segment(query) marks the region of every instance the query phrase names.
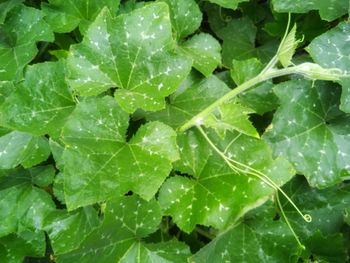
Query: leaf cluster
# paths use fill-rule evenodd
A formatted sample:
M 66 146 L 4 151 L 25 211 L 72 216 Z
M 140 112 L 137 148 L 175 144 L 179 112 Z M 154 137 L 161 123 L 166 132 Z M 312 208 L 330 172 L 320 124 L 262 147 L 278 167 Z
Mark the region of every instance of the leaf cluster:
M 153 1 L 123 0 L 46 0 L 1 0 L 0 5 L 0 263 L 68 262 L 157 262 L 161 263 L 262 262 L 345 262 L 349 261 L 350 149 L 350 42 L 349 1 L 281 0 L 157 0 Z

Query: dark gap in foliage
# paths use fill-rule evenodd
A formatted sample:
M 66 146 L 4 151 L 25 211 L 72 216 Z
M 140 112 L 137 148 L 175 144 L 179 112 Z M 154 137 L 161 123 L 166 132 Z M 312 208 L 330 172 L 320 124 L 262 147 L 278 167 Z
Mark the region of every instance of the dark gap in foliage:
M 281 215 L 280 214 L 276 212 L 275 217 L 274 215 L 273 221 L 277 221 L 281 219 Z
M 24 3 L 25 5 L 39 9 L 40 9 L 41 4 L 42 2 L 46 2 L 46 3 L 49 1 L 45 0 L 26 0 Z
M 266 131 L 267 127 L 271 124 L 273 117 L 274 112 L 267 112 L 262 115 L 256 114 L 251 114 L 249 119 L 253 124 L 257 131 L 258 131 L 259 135 L 261 135 Z
M 132 191 L 128 191 L 125 195 L 126 196 L 132 196 L 133 194 L 133 192 Z
M 191 175 L 187 173 L 183 173 L 179 171 L 175 170 L 173 174 L 173 177 L 175 175 L 185 177 L 190 179 L 194 179 L 195 181 L 195 178 Z
M 25 260 L 24 258 L 23 263 L 50 263 L 55 262 L 54 258 L 53 257 L 53 250 L 51 245 L 50 240 L 46 232 L 45 231 L 46 249 L 45 256 L 43 257 L 25 257 Z
M 130 117 L 129 124 L 126 135 L 126 140 L 127 142 L 136 134 L 138 129 L 144 124 L 146 123 L 146 119 L 142 118 L 137 120 L 134 120 L 131 118 Z
M 31 65 L 44 62 L 47 61 L 52 61 L 52 56 L 49 52 L 54 46 L 54 44 L 49 42 L 38 42 L 37 45 L 38 52 L 34 59 L 28 64 Z

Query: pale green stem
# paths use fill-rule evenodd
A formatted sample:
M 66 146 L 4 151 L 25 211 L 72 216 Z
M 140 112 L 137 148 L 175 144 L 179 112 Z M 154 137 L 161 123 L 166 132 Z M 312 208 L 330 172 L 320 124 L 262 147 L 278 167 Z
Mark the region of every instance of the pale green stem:
M 288 20 L 286 29 L 283 37 L 281 41 L 276 54 L 269 62 L 266 67 L 262 70 L 261 74 L 262 74 L 268 71 L 273 68 L 274 68 L 278 61 L 278 56 L 285 41 L 288 35 L 290 26 L 291 18 L 291 13 L 288 13 Z
M 224 103 L 235 97 L 243 92 L 256 85 L 269 79 L 292 74 L 298 72 L 299 66 L 294 66 L 292 67 L 284 68 L 282 69 L 270 70 L 264 73 L 260 74 L 238 86 L 234 89 L 226 94 L 210 105 L 191 119 L 180 127 L 178 130 L 179 132 L 183 132 L 192 127 L 197 125 L 201 125 L 203 121 L 211 112 Z

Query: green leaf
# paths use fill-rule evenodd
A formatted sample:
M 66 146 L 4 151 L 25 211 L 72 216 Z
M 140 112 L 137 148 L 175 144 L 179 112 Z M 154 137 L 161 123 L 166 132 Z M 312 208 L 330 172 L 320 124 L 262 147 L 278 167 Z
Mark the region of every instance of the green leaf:
M 70 32 L 78 26 L 81 32 L 85 33 L 88 27 L 95 19 L 99 13 L 104 7 L 108 7 L 112 13 L 116 13 L 118 9 L 120 0 L 93 0 L 89 1 L 81 0 L 68 1 L 64 0 L 49 0 L 48 3 L 42 3 L 41 7 L 45 15 L 45 19 L 47 22 L 55 32 L 63 33 Z
M 248 2 L 250 0 L 206 0 L 212 3 L 218 4 L 219 5 L 225 8 L 229 8 L 234 10 L 237 9 L 237 8 L 239 4 L 240 3 L 244 2 Z
M 0 169 L 10 169 L 15 167 L 20 164 L 25 167 L 31 167 L 42 162 L 47 159 L 50 153 L 49 146 L 46 138 L 40 137 L 36 137 L 29 134 L 21 132 L 14 131 L 0 137 Z
M 186 80 L 176 92 L 169 97 L 170 102 L 167 106 L 166 109 L 155 113 L 148 113 L 146 117 L 150 120 L 159 120 L 175 128 L 179 127 L 200 112 L 209 105 L 225 94 L 230 91 L 230 90 L 224 82 L 212 75 L 207 78 L 204 78 L 193 73 Z
M 37 230 L 42 229 L 43 221 L 47 214 L 54 210 L 55 206 L 49 194 L 31 184 L 31 177 L 27 170 L 20 169 L 8 172 L 7 176 L 0 178 L 0 210 L 2 211 L 0 215 L 0 236 L 4 236 L 8 234 L 17 232 L 20 233 L 28 229 Z
M 245 218 L 247 219 L 237 226 L 230 227 L 227 231 L 223 232 L 198 252 L 194 256 L 190 258 L 190 262 L 196 263 L 205 262 L 246 262 L 257 263 L 284 262 L 288 263 L 297 261 L 291 259 L 301 253 L 292 234 L 284 222 L 273 220 L 276 214 L 276 212 L 271 204 L 268 204 L 259 209 L 252 215 Z
M 141 8 L 137 9 L 128 14 L 121 15 L 116 18 L 112 18 L 107 9 L 103 10 L 88 30 L 82 43 L 72 47 L 68 59 L 68 64 L 70 71 L 70 85 L 82 95 L 92 96 L 96 95 L 112 87 L 120 88 L 115 92 L 115 97 L 122 108 L 128 112 L 132 112 L 139 108 L 154 111 L 164 108 L 164 98 L 174 91 L 189 72 L 192 61 L 182 55 L 173 54 L 175 44 L 172 37 L 168 6 L 164 3 L 153 3 Z
M 12 93 L 15 88 L 13 82 L 5 81 L 0 81 L 0 108 L 1 106 L 9 95 Z
M 0 24 L 0 58 L 1 56 L 0 65 L 0 80 L 6 80 L 21 79 L 23 68 L 34 58 L 37 52 L 36 42 L 41 41 L 53 41 L 53 34 L 48 24 L 42 19 L 44 14 L 39 10 L 21 5 L 12 9 L 8 14 L 4 24 Z
M 119 9 L 118 14 L 124 14 L 129 13 L 136 9 L 143 7 L 143 6 L 147 3 L 143 1 L 137 2 L 135 1 L 137 0 L 124 0 L 126 1 L 122 1 L 122 2 Z
M 158 203 L 153 199 L 147 202 L 135 196 L 127 196 L 118 198 L 107 203 L 104 221 L 102 226 L 93 231 L 83 243 L 78 250 L 57 257 L 57 263 L 77 261 L 82 263 L 95 261 L 103 263 L 116 262 L 182 262 L 189 254 L 189 250 L 176 242 L 171 242 L 167 244 L 144 244 L 141 239 L 156 231 L 161 220 L 161 211 Z M 178 254 L 177 258 L 173 259 L 170 257 Z
M 238 103 L 234 102 L 231 102 L 224 104 L 219 107 L 212 113 L 208 117 L 203 120 L 203 124 L 207 127 L 213 128 L 217 133 L 220 137 L 224 138 L 227 131 L 231 131 L 235 130 L 246 135 L 254 137 L 259 138 L 259 134 L 249 119 L 249 114 L 254 112 L 253 110 L 246 107 Z
M 302 13 L 306 13 L 312 10 L 318 10 L 322 19 L 329 21 L 335 20 L 348 12 L 349 6 L 349 0 L 335 0 L 337 1 L 322 0 L 272 0 L 273 7 L 275 11 L 280 12 Z
M 166 215 L 171 215 L 175 223 L 185 232 L 191 232 L 197 224 L 212 226 L 222 230 L 236 220 L 246 212 L 255 207 L 261 205 L 274 190 L 255 177 L 248 175 L 245 171 L 235 172 L 230 169 L 222 158 L 216 153 L 209 157 L 200 156 L 206 160 L 199 169 L 198 164 L 189 160 L 198 155 L 197 151 L 202 152 L 204 147 L 211 147 L 206 143 L 204 144 L 200 134 L 191 130 L 180 136 L 178 141 L 180 149 L 189 149 L 182 153 L 179 167 L 175 164 L 175 169 L 181 172 L 197 171 L 197 174 L 190 174 L 193 178 L 178 176 L 172 177 L 163 184 L 159 194 L 159 202 Z M 294 171 L 289 163 L 282 159 L 273 160 L 267 144 L 260 140 L 237 133 L 229 133 L 225 139 L 216 141 L 229 158 L 233 159 L 264 173 L 279 185 L 283 184 L 294 175 Z M 182 170 L 183 166 L 188 168 Z
M 335 235 L 329 236 L 325 236 L 319 231 L 315 232 L 305 243 L 307 247 L 309 252 L 313 259 L 319 262 L 334 262 L 339 263 L 346 262 L 347 258 L 347 249 L 345 244 L 343 235 L 339 233 Z
M 305 248 L 301 255 L 298 245 L 291 232 L 282 218 L 278 219 L 281 215 L 277 216 L 275 210 L 276 204 L 269 202 L 247 214 L 238 226 L 234 226 L 223 232 L 190 259 L 194 262 L 203 262 L 204 259 L 210 262 L 218 262 L 226 260 L 233 262 L 241 262 L 244 255 L 246 260 L 251 259 L 247 262 L 297 262 L 299 254 L 300 259 L 309 260 L 310 256 L 317 260 L 326 260 L 326 262 L 342 262 L 346 261 L 346 249 L 347 243 L 339 232 L 343 227 L 344 220 L 343 216 L 344 210 L 349 206 L 350 198 L 348 186 L 342 189 L 334 187 L 329 188 L 325 190 L 318 190 L 309 186 L 302 177 L 297 177 L 285 186 L 284 189 L 302 211 L 311 215 L 313 220 L 309 223 L 306 223 L 290 204 L 281 196 L 284 211 L 292 226 Z M 253 253 L 254 257 L 250 257 Z
M 95 209 L 91 207 L 86 207 L 70 213 L 63 210 L 58 210 L 51 213 L 45 218 L 44 223 L 44 228 L 50 238 L 52 247 L 55 255 L 63 254 L 79 248 L 80 245 L 85 239 L 100 223 Z
M 272 89 L 274 85 L 273 85 L 272 81 L 265 81 L 265 82 L 251 89 L 244 92 L 238 96 L 238 101 L 243 105 L 254 110 L 257 113 L 261 115 L 278 107 L 278 97 L 274 94 Z M 264 67 L 262 63 L 256 58 L 244 60 L 241 61 L 235 60 L 232 61 L 231 77 L 238 86 L 245 82 L 258 75 L 262 71 Z
M 242 60 L 235 60 L 235 58 L 232 62 L 232 69 L 230 70 L 231 76 L 231 77 L 237 85 L 240 85 L 247 81 L 256 76 L 262 71 L 264 67 L 262 63 L 256 58 L 250 58 L 252 59 Z
M 201 23 L 202 19 L 202 14 L 195 0 L 161 0 L 167 3 L 169 7 L 170 11 L 170 16 L 172 25 L 176 35 L 176 39 L 181 39 L 186 37 L 194 33 L 199 27 Z
M 64 146 L 60 141 L 56 141 L 51 138 L 49 140 L 49 144 L 51 152 L 55 161 L 55 165 L 58 170 L 63 171 L 64 165 L 63 154 L 64 150 Z
M 343 22 L 336 27 L 328 31 L 322 35 L 314 39 L 309 46 L 308 50 L 310 54 L 316 63 L 320 64 L 323 68 L 338 68 L 348 75 L 350 72 L 350 59 L 348 55 L 350 51 L 349 45 L 346 43 L 350 43 L 350 22 Z M 350 80 L 348 76 L 347 78 L 340 80 L 343 87 L 343 91 L 341 99 L 341 104 L 340 106 L 343 111 L 350 113 Z
M 325 187 L 335 184 L 341 181 L 343 176 L 349 174 L 350 170 L 350 164 L 348 156 L 350 151 L 350 144 L 349 135 L 350 133 L 349 116 L 341 112 L 338 108 L 340 92 L 338 88 L 328 82 L 317 82 L 313 84 L 311 81 L 299 80 L 295 80 L 278 84 L 274 89 L 276 94 L 280 98 L 281 105 L 275 114 L 271 127 L 264 137 L 272 146 L 276 155 L 283 156 L 289 160 L 295 167 L 297 171 L 305 175 L 312 186 Z
M 219 42 L 213 37 L 209 34 L 203 33 L 194 36 L 190 39 L 185 42 L 181 47 L 184 52 L 190 56 L 193 60 L 193 67 L 200 71 L 204 76 L 208 77 L 221 63 L 221 46 Z
M 255 41 L 256 33 L 257 29 L 251 20 L 247 16 L 242 18 L 236 19 L 231 20 L 225 27 L 219 29 L 215 32 L 219 38 L 223 40 L 222 48 L 222 52 L 223 64 L 227 66 L 227 67 L 231 67 L 232 61 L 233 59 L 238 60 L 243 60 L 251 58 L 256 55 L 255 45 Z
M 283 67 L 287 67 L 291 65 L 292 63 L 292 59 L 298 44 L 301 41 L 296 40 L 296 24 L 295 24 L 281 44 L 277 54 L 279 60 Z
M 22 3 L 24 1 L 22 0 L 11 0 L 5 1 L 7 0 L 0 2 L 0 24 L 4 23 L 6 17 L 8 12 L 16 6 Z
M 0 238 L 0 257 L 3 263 L 19 263 L 23 262 L 26 256 L 37 257 L 43 257 L 45 253 L 46 242 L 45 239 L 45 235 L 43 231 L 32 232 L 30 231 L 24 231 L 18 234 L 12 234 L 5 237 Z
M 62 126 L 71 112 L 73 111 L 75 104 L 70 90 L 65 80 L 65 72 L 63 63 L 59 62 L 47 62 L 29 66 L 25 76 L 25 80 L 6 98 L 0 109 L 0 123 L 4 126 L 37 135 L 52 134 L 58 134 L 61 130 Z
M 61 204 L 66 204 L 64 190 L 64 174 L 62 173 L 58 173 L 60 174 L 57 174 L 54 180 L 53 187 L 53 193 L 54 195 Z
M 35 167 L 29 170 L 30 173 L 32 177 L 32 183 L 40 187 L 46 187 L 53 183 L 53 182 L 55 175 L 55 170 L 53 166 L 51 165 L 47 165 L 45 166 L 41 166 Z
M 335 186 L 320 190 L 313 188 L 312 189 L 303 177 L 297 177 L 285 186 L 285 191 L 289 196 L 293 196 L 293 200 L 298 207 L 305 213 L 309 214 L 312 218 L 311 223 L 304 223 L 300 216 L 290 204 L 281 196 L 281 201 L 284 205 L 284 209 L 288 218 L 300 237 L 304 239 L 308 239 L 314 235 L 318 230 L 325 236 L 337 234 L 343 228 L 344 222 L 344 216 L 346 209 L 348 209 L 350 202 L 350 190 L 348 186 L 342 188 Z
M 169 127 L 159 122 L 149 123 L 141 127 L 130 141 L 126 142 L 126 134 L 129 118 L 127 113 L 123 112 L 111 96 L 98 99 L 94 98 L 80 103 L 70 117 L 63 130 L 62 138 L 67 147 L 64 156 L 65 196 L 68 208 L 72 209 L 108 199 L 117 194 L 121 195 L 131 190 L 148 200 L 154 196 L 160 186 L 171 170 L 171 163 L 179 158 L 176 143 L 176 133 Z M 78 163 L 85 164 L 80 166 L 75 165 Z

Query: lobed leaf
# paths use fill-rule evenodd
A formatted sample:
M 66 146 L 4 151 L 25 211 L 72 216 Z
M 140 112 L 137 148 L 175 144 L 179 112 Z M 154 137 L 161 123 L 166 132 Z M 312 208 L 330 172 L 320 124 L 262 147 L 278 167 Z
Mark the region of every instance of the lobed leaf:
M 311 185 L 318 187 L 328 187 L 341 181 L 343 176 L 347 175 L 350 171 L 350 165 L 348 156 L 350 152 L 350 133 L 349 116 L 345 114 L 338 109 L 340 93 L 338 88 L 326 82 L 317 82 L 313 84 L 312 81 L 297 80 L 281 83 L 274 88 L 276 95 L 280 98 L 281 105 L 275 114 L 272 124 L 270 128 L 264 137 L 271 145 L 276 155 L 285 157 L 294 165 L 297 171 L 305 175 Z
M 29 230 L 43 230 L 43 222 L 48 213 L 54 210 L 55 206 L 49 194 L 42 190 L 32 185 L 30 176 L 26 170 L 18 169 L 19 170 L 7 171 L 6 176 L 0 177 L 0 209 L 2 212 L 0 215 L 0 237 L 5 236 L 11 233 L 20 233 Z
M 108 199 L 116 195 L 122 195 L 131 190 L 147 200 L 152 198 L 172 168 L 171 163 L 179 158 L 176 143 L 176 134 L 171 128 L 159 122 L 148 123 L 140 128 L 136 134 L 127 143 L 126 134 L 129 119 L 128 114 L 123 111 L 111 97 L 94 98 L 81 102 L 73 113 L 63 129 L 62 138 L 67 147 L 63 155 L 64 165 L 64 172 L 65 198 L 69 210 Z M 76 163 L 84 164 L 78 167 Z
M 0 137 L 0 169 L 9 169 L 14 168 L 20 164 L 26 168 L 28 168 L 38 164 L 47 159 L 50 153 L 48 143 L 46 138 L 33 136 L 27 133 L 14 131 Z
M 341 104 L 340 106 L 343 111 L 350 113 L 350 84 L 350 80 L 349 75 L 350 71 L 350 59 L 348 55 L 350 51 L 349 45 L 347 44 L 350 40 L 349 34 L 350 34 L 350 22 L 344 22 L 339 24 L 339 25 L 314 39 L 309 45 L 308 50 L 313 59 L 324 68 L 337 68 L 341 70 L 344 75 L 344 78 L 339 82 L 343 85 L 343 90 L 341 98 Z M 346 74 L 349 76 L 345 76 Z
M 3 24 L 0 24 L 0 31 L 1 35 L 0 42 L 0 81 L 10 81 L 22 78 L 23 69 L 35 56 L 37 52 L 36 42 L 41 41 L 46 41 L 50 42 L 53 41 L 53 34 L 50 27 L 43 19 L 43 14 L 40 10 L 24 6 L 22 4 L 11 9 L 11 11 L 7 14 L 7 18 Z
M 221 63 L 221 47 L 219 42 L 209 34 L 201 33 L 196 35 L 182 44 L 181 49 L 192 58 L 193 62 L 193 67 L 200 71 L 204 76 L 208 77 Z
M 94 208 L 90 207 L 86 207 L 70 213 L 63 210 L 57 210 L 52 212 L 46 216 L 43 227 L 47 233 L 50 239 L 52 248 L 56 256 L 57 255 L 64 254 L 79 248 L 80 245 L 91 232 L 97 227 L 98 227 L 100 222 L 98 218 L 97 212 Z
M 224 82 L 212 75 L 207 78 L 204 78 L 193 73 L 184 81 L 179 89 L 169 97 L 169 103 L 164 110 L 154 113 L 146 113 L 148 120 L 159 120 L 169 125 L 174 128 L 178 128 L 187 121 L 203 110 L 209 105 L 225 94 L 230 91 L 230 90 Z
M 191 130 L 179 137 L 179 147 L 186 150 L 181 152 L 181 160 L 175 164 L 175 169 L 181 172 L 197 171 L 197 174 L 189 174 L 192 178 L 177 176 L 169 178 L 162 187 L 159 194 L 159 201 L 165 213 L 172 216 L 173 220 L 183 231 L 188 232 L 192 231 L 196 224 L 211 226 L 222 230 L 236 220 L 246 212 L 264 202 L 275 191 L 259 179 L 253 176 L 244 168 L 238 171 L 232 171 L 218 153 L 213 153 L 211 157 L 199 156 L 205 160 L 200 163 L 190 161 L 206 148 L 210 147 L 209 143 L 204 143 L 200 134 Z M 273 160 L 268 147 L 263 141 L 238 133 L 229 133 L 223 142 L 216 141 L 223 152 L 229 157 L 265 174 L 279 185 L 284 184 L 294 175 L 294 171 L 289 163 L 282 159 Z
M 345 0 L 327 1 L 329 0 L 273 0 L 272 2 L 274 10 L 278 12 L 304 13 L 306 13 L 312 10 L 319 10 L 320 15 L 322 19 L 329 21 L 335 20 L 348 12 L 349 5 L 349 1 Z
M 189 250 L 185 245 L 178 242 L 172 241 L 168 243 L 152 244 L 147 244 L 142 242 L 141 238 L 145 237 L 153 232 L 157 229 L 161 219 L 161 211 L 158 203 L 153 199 L 147 202 L 135 196 L 127 196 L 114 199 L 107 203 L 104 221 L 102 225 L 91 233 L 78 249 L 69 253 L 57 257 L 57 263 L 71 262 L 74 260 L 79 260 L 79 262 L 86 262 L 97 261 L 102 263 L 106 263 L 115 261 L 122 262 L 153 262 L 183 262 L 189 254 Z
M 202 14 L 195 0 L 161 0 L 166 3 L 167 3 L 169 7 L 170 15 L 172 26 L 175 32 L 177 39 L 182 39 L 194 33 L 199 27 L 201 23 L 202 19 Z
M 94 0 L 90 1 L 80 0 L 49 0 L 48 3 L 43 2 L 41 5 L 41 9 L 42 9 L 45 15 L 45 19 L 47 22 L 55 32 L 63 33 L 73 31 L 78 25 L 81 32 L 85 33 L 88 27 L 95 19 L 99 13 L 104 7 L 108 7 L 113 13 L 116 13 L 118 9 L 120 0 Z
M 118 87 L 114 95 L 121 107 L 128 112 L 133 112 L 138 108 L 154 111 L 164 108 L 164 98 L 175 90 L 188 73 L 192 64 L 191 60 L 181 55 L 174 54 L 174 41 L 172 37 L 168 6 L 164 3 L 154 3 L 135 10 L 130 13 L 113 18 L 107 9 L 102 10 L 100 14 L 88 30 L 82 43 L 72 47 L 68 60 L 68 66 L 70 70 L 69 84 L 82 95 L 90 96 L 96 95 L 113 87 Z
M 56 136 L 60 133 L 61 129 L 67 118 L 74 109 L 75 105 L 72 93 L 65 80 L 65 72 L 63 62 L 47 62 L 34 65 L 28 67 L 24 82 L 18 85 L 12 93 L 6 98 L 4 103 L 0 106 L 0 122 L 3 126 L 30 133 L 36 135 L 50 134 Z

